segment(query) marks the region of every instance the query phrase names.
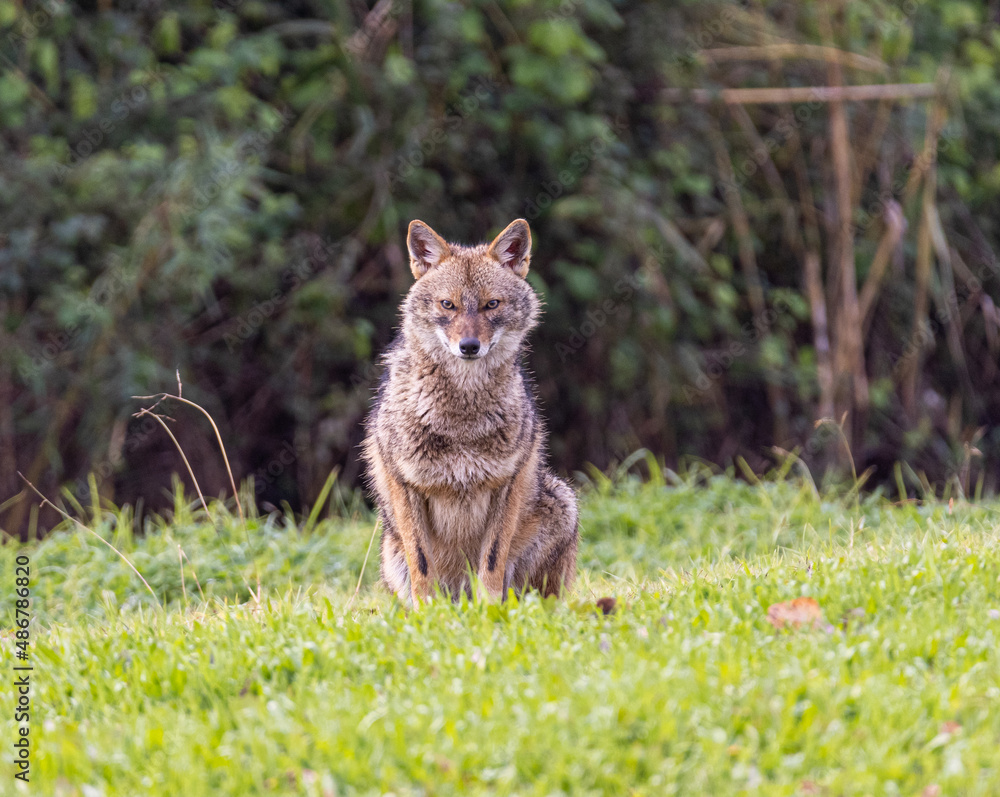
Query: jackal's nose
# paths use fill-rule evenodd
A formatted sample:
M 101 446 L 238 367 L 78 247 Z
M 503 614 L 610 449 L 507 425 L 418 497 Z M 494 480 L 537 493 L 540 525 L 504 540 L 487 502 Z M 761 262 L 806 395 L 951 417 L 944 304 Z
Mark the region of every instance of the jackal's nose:
M 459 349 L 463 356 L 473 356 L 478 354 L 481 345 L 479 339 L 472 337 L 465 338 L 462 338 L 459 343 Z

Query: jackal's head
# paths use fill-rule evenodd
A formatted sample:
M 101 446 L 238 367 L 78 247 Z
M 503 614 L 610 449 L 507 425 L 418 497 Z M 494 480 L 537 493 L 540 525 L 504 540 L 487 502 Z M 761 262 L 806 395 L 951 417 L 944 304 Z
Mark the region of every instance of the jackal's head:
M 404 303 L 403 326 L 405 335 L 433 357 L 468 361 L 498 361 L 513 358 L 527 333 L 537 322 L 540 302 L 525 278 L 529 270 L 531 237 L 527 222 L 519 218 L 510 224 L 491 244 L 470 247 L 447 243 L 426 224 L 415 219 L 409 226 L 407 241 L 411 268 L 416 280 Z

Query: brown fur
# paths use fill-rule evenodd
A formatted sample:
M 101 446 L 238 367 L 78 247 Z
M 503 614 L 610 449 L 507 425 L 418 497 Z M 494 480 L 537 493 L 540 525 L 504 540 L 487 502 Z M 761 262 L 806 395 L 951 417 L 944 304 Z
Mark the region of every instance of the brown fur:
M 521 367 L 526 335 L 537 323 L 541 303 L 525 279 L 530 263 L 530 231 L 525 220 L 516 220 L 490 244 L 468 247 L 447 243 L 421 221 L 411 222 L 407 241 L 415 282 L 402 304 L 402 331 L 385 356 L 387 371 L 368 421 L 364 451 L 370 484 L 382 519 L 381 572 L 387 586 L 405 600 L 416 602 L 430 595 L 436 583 L 454 597 L 470 590 L 470 573 L 475 574 L 492 598 L 504 597 L 509 589 L 537 588 L 548 596 L 570 586 L 575 575 L 578 532 L 576 498 L 570 487 L 552 474 L 545 464 L 545 429 L 537 411 L 531 386 Z M 477 357 L 462 349 L 474 339 L 481 346 Z

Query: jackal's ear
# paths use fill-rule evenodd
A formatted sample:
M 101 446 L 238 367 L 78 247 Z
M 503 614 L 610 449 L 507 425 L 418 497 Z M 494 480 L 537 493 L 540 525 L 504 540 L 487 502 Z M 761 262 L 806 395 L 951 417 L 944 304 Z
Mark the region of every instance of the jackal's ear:
M 451 254 L 448 244 L 426 224 L 419 220 L 412 220 L 408 228 L 407 245 L 410 256 L 410 267 L 415 278 L 419 279 L 431 269 L 438 265 Z
M 500 262 L 502 266 L 509 268 L 516 274 L 523 278 L 527 275 L 530 262 L 531 236 L 528 224 L 524 219 L 517 219 L 505 228 L 490 245 L 489 254 Z

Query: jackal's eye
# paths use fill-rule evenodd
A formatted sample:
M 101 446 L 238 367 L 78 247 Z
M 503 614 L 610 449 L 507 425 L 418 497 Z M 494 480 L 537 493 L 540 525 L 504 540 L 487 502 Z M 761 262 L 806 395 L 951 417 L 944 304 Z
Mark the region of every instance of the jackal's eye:
M 451 301 L 447 300 L 441 300 L 441 304 L 444 309 L 451 310 L 455 308 L 455 305 Z
M 491 310 L 496 308 L 499 304 L 498 300 L 494 299 L 486 303 L 485 308 Z

